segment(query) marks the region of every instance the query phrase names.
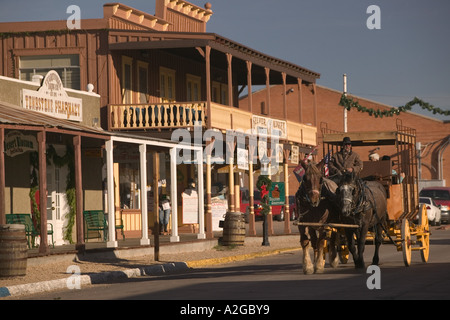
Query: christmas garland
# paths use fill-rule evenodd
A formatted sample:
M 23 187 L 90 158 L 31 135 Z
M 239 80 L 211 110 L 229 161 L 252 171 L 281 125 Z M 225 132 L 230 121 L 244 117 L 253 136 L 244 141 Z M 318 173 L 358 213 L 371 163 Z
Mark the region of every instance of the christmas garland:
M 64 231 L 64 239 L 69 241 L 69 243 L 73 243 L 72 238 L 72 231 L 75 223 L 76 209 L 75 182 L 75 174 L 74 151 L 72 145 L 66 144 L 66 152 L 64 156 L 58 156 L 53 145 L 48 146 L 46 154 L 46 161 L 49 165 L 51 159 L 56 167 L 61 167 L 67 164 L 69 169 L 66 184 L 66 195 L 69 207 L 69 212 L 67 215 L 68 221 Z M 40 211 L 35 198 L 35 195 L 39 188 L 38 173 L 37 174 L 38 162 L 38 152 L 30 152 L 30 158 L 31 172 L 30 176 L 31 182 L 31 186 L 29 195 L 32 205 L 32 215 L 38 229 L 40 228 Z
M 256 185 L 261 194 L 261 205 L 262 207 L 261 214 L 265 216 L 269 214 L 270 211 L 269 198 L 268 194 L 271 187 L 272 181 L 267 176 L 261 175 L 258 178 Z
M 392 117 L 393 115 L 397 115 L 403 112 L 410 111 L 412 107 L 417 104 L 423 109 L 440 115 L 450 116 L 450 110 L 444 110 L 437 108 L 430 104 L 416 97 L 412 100 L 407 103 L 403 106 L 393 107 L 387 110 L 379 110 L 381 109 L 374 110 L 373 108 L 369 108 L 361 106 L 358 102 L 348 97 L 344 94 L 342 94 L 339 104 L 348 110 L 351 110 L 351 108 L 355 108 L 360 112 L 367 112 L 371 116 L 380 117 L 387 116 Z

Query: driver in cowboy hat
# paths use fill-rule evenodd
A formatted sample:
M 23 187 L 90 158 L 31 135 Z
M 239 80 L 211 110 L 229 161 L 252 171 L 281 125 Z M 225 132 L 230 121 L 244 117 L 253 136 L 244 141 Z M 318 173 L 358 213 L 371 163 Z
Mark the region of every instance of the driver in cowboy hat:
M 337 175 L 341 175 L 347 172 L 354 172 L 359 174 L 363 167 L 363 163 L 360 159 L 359 155 L 356 152 L 352 151 L 352 146 L 351 141 L 349 137 L 345 137 L 343 140 L 343 144 L 341 150 L 333 155 L 330 160 L 329 165 L 330 176 Z

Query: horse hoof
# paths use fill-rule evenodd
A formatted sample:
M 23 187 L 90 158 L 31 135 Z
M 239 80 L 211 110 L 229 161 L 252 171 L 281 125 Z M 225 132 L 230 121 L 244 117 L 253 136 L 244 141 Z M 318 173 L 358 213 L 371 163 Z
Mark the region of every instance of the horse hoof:
M 305 268 L 304 267 L 303 272 L 305 275 L 309 275 L 314 273 L 314 269 L 312 267 L 310 268 Z
M 315 269 L 315 271 L 316 274 L 320 274 L 324 273 L 324 269 L 322 268 L 319 268 Z
M 337 267 L 339 263 L 339 262 L 340 261 L 336 260 L 332 262 L 331 262 L 330 266 L 333 268 L 337 268 Z

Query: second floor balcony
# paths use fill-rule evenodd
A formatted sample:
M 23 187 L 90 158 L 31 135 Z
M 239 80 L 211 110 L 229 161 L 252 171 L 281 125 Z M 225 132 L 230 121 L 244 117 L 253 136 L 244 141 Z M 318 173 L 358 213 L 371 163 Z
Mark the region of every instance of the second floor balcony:
M 180 102 L 145 104 L 112 104 L 108 105 L 108 129 L 114 131 L 158 130 L 185 128 L 192 128 L 196 125 L 200 125 L 204 129 L 211 128 L 225 131 L 230 129 L 235 130 L 240 130 L 247 132 L 252 129 L 252 125 L 254 117 L 259 117 L 250 112 L 212 102 L 210 104 L 210 113 L 208 113 L 206 101 L 198 101 L 196 102 Z M 308 145 L 316 145 L 316 136 L 317 128 L 313 126 L 302 124 L 294 121 L 265 118 L 271 121 L 276 121 L 280 123 L 285 127 L 284 134 L 281 139 L 290 142 Z M 208 124 L 208 114 L 210 114 L 210 121 Z

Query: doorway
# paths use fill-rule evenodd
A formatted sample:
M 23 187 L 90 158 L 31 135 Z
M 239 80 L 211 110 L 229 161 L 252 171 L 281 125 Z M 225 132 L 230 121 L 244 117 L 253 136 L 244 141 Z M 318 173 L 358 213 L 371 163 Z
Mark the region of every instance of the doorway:
M 68 165 L 66 163 L 60 167 L 54 164 L 51 159 L 50 162 L 47 166 L 47 222 L 52 224 L 54 232 L 53 239 L 56 245 L 61 245 L 70 243 L 66 240 L 64 240 L 64 229 L 67 224 L 67 220 L 66 216 L 70 209 L 67 200 L 66 193 L 67 177 L 69 173 Z M 53 145 L 58 156 L 63 156 L 66 151 L 66 147 L 62 145 Z M 51 244 L 51 237 L 48 238 L 48 243 Z

